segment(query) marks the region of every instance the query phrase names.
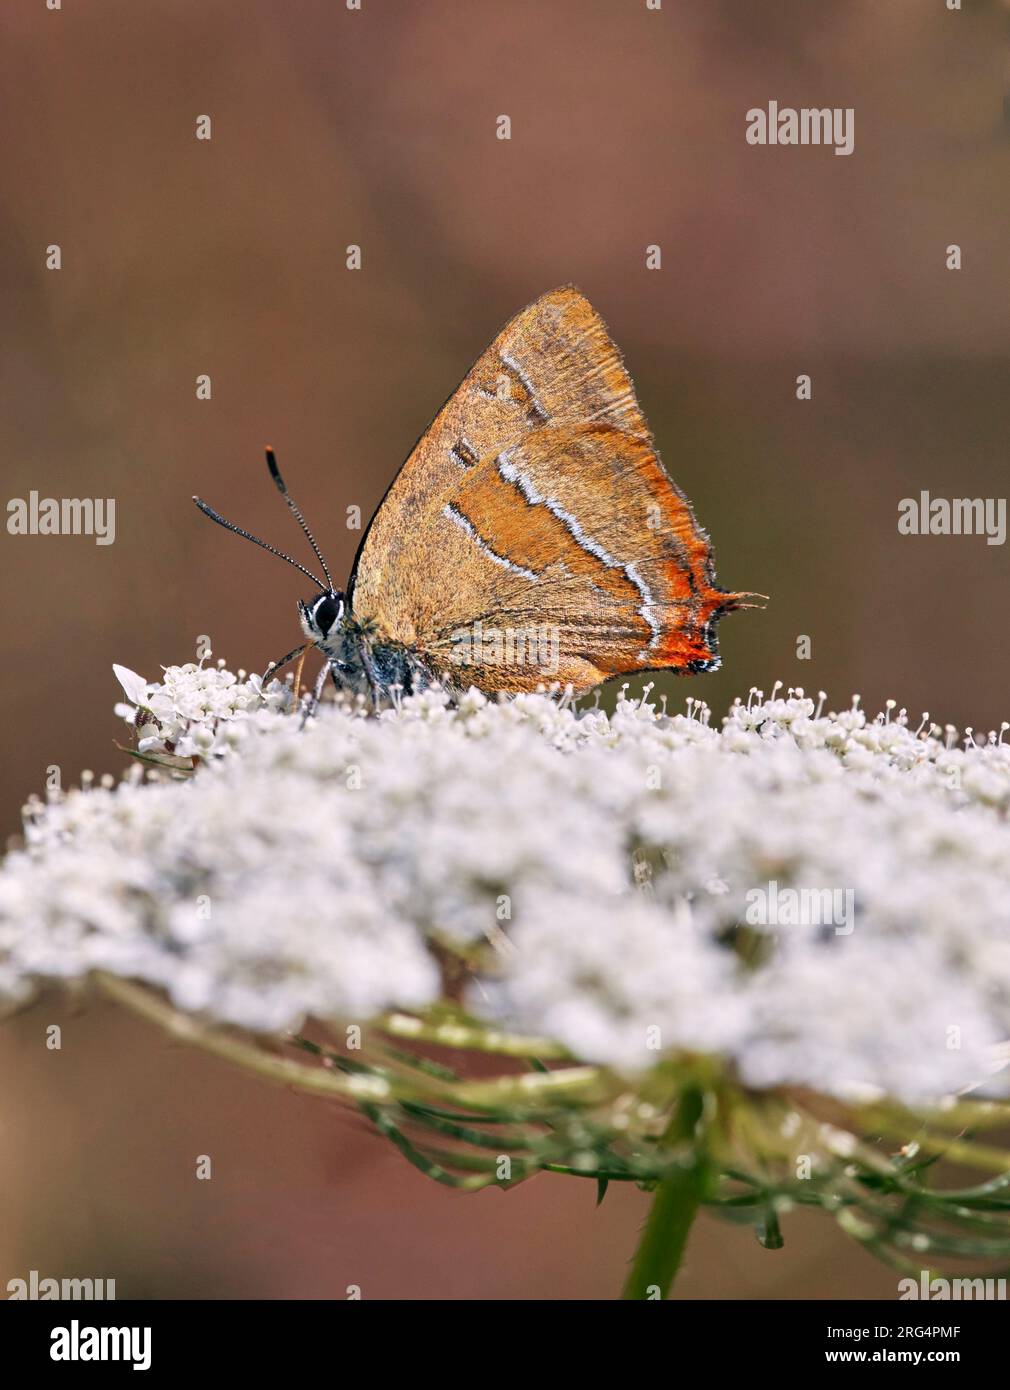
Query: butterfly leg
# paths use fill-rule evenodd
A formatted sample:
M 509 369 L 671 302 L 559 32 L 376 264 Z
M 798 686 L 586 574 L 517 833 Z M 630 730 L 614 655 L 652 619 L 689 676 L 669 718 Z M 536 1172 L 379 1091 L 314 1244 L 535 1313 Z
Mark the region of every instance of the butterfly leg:
M 381 690 L 378 675 L 369 653 L 363 645 L 361 652 L 362 665 L 368 682 L 371 697 L 373 713 L 378 714 L 380 706 Z
M 295 667 L 292 685 L 293 698 L 296 703 L 300 697 L 302 674 L 305 661 L 305 650 L 299 656 Z
M 306 642 L 295 648 L 279 661 L 271 662 L 264 673 L 262 679 L 262 684 L 265 685 L 268 679 L 274 675 L 277 671 L 285 666 L 305 651 L 311 643 Z
M 304 729 L 309 719 L 314 716 L 319 704 L 323 687 L 328 674 L 333 670 L 331 664 L 328 660 L 321 669 L 316 681 L 311 699 L 307 703 L 303 712 L 300 728 Z

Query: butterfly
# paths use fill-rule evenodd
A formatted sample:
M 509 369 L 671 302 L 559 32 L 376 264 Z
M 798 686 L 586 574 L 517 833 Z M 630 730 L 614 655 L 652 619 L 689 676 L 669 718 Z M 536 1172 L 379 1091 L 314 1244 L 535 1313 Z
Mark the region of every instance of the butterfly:
M 306 641 L 268 668 L 265 679 L 313 646 L 324 655 L 311 708 L 315 708 L 328 673 L 337 689 L 370 694 L 375 709 L 397 692 L 413 693 L 437 683 L 457 692 L 473 686 L 486 693 L 532 691 L 554 681 L 581 694 L 612 676 L 650 670 L 700 672 L 718 667 L 715 621 L 754 595 L 724 591 L 715 582 L 712 549 L 688 502 L 663 469 L 623 361 L 600 317 L 579 290 L 569 286 L 542 295 L 506 325 L 446 402 L 396 475 L 361 539 L 346 592 L 336 589 L 318 544 L 288 491 L 271 449 L 266 451 L 269 472 L 321 565 L 325 582 L 286 554 L 223 518 L 199 497 L 192 500 L 214 521 L 288 561 L 315 582 L 319 592 L 297 606 Z

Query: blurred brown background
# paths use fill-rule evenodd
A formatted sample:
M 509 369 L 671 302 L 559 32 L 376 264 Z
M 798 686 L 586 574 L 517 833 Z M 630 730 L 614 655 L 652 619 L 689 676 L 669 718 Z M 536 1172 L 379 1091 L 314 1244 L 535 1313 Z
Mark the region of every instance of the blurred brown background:
M 906 495 L 999 497 L 1007 492 L 1010 127 L 1003 120 L 1010 7 L 973 0 L 951 13 L 941 0 L 710 0 L 646 9 L 645 0 L 368 0 L 354 13 L 340 0 L 63 0 L 5 0 L 2 27 L 3 496 L 115 496 L 117 538 L 2 536 L 6 831 L 54 762 L 68 783 L 85 767 L 117 771 L 114 659 L 154 679 L 160 665 L 189 660 L 201 632 L 230 663 L 257 670 L 295 642 L 300 576 L 201 518 L 188 499 L 196 490 L 246 527 L 300 554 L 299 539 L 267 479 L 260 450 L 271 442 L 338 575 L 346 575 L 359 536 L 343 526 L 348 504 L 370 513 L 415 437 L 501 323 L 544 289 L 573 280 L 590 295 L 623 349 L 666 463 L 714 538 L 722 584 L 770 594 L 768 610 L 731 616 L 722 626 L 723 671 L 669 685 L 722 709 L 735 693 L 779 679 L 874 708 L 890 695 L 914 712 L 988 730 L 1010 710 L 1008 551 L 976 537 L 899 537 L 896 505 Z M 511 1193 L 460 1197 L 430 1184 L 344 1111 L 268 1088 L 175 1046 L 111 1009 L 47 1000 L 0 1029 L 0 1283 L 28 1271 L 116 1277 L 120 1296 L 340 1296 L 355 1283 L 370 1297 L 608 1297 L 618 1289 L 646 1199 L 615 1189 L 595 1213 L 592 1186 L 545 1176 Z M 792 1218 L 783 1252 L 763 1252 L 748 1232 L 701 1220 L 678 1292 L 701 1297 L 895 1296 L 895 1280 L 823 1222 Z M 774 99 L 782 105 L 855 108 L 855 152 L 747 146 L 744 112 Z M 49 1022 L 63 1024 L 63 1051 L 43 1047 Z M 813 376 L 813 400 L 795 400 L 798 373 Z M 213 1156 L 213 1181 L 193 1178 L 200 1153 Z M 961 244 L 965 268 L 947 271 L 945 248 Z M 60 244 L 64 268 L 45 270 L 45 247 Z M 347 244 L 362 246 L 363 269 L 345 269 Z M 662 246 L 662 271 L 645 269 L 647 245 Z M 494 138 L 498 115 L 511 116 L 512 141 Z M 195 398 L 200 373 L 212 376 L 212 400 Z M 811 637 L 813 660 L 796 660 L 798 635 Z M 202 114 L 212 117 L 212 140 L 194 138 Z

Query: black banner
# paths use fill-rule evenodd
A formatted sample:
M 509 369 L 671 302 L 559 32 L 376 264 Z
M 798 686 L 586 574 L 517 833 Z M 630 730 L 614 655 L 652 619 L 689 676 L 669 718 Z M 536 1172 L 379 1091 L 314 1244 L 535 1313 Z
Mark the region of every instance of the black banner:
M 432 1302 L 362 1302 L 15 1302 L 0 1317 L 5 1362 L 20 1367 L 18 1385 L 53 1384 L 53 1370 L 69 1384 L 81 1377 L 142 1374 L 140 1384 L 199 1373 L 303 1376 L 306 1372 L 345 1375 L 351 1363 L 373 1358 L 386 1380 L 393 1366 L 430 1369 L 430 1342 L 450 1339 L 453 1315 Z M 1002 1351 L 1006 1335 L 1006 1304 L 998 1301 L 697 1302 L 675 1299 L 664 1304 L 592 1304 L 592 1338 L 587 1337 L 586 1303 L 466 1303 L 465 1342 L 472 1358 L 486 1332 L 486 1352 L 502 1345 L 504 1314 L 513 1358 L 518 1330 L 544 1334 L 530 1360 L 542 1375 L 544 1342 L 549 1338 L 554 1364 L 576 1367 L 585 1356 L 598 1354 L 600 1333 L 640 1338 L 665 1337 L 672 1368 L 707 1364 L 721 1373 L 775 1366 L 831 1374 L 832 1368 L 896 1366 L 981 1371 Z M 656 1344 L 643 1339 L 640 1350 L 653 1354 Z

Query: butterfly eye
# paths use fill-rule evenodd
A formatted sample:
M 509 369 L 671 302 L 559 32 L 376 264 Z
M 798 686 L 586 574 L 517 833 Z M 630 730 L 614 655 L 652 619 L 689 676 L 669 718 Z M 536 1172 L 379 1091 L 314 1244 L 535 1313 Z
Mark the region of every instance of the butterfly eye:
M 326 636 L 341 614 L 343 606 L 341 601 L 333 595 L 327 594 L 320 598 L 312 611 L 312 619 L 319 631 Z

